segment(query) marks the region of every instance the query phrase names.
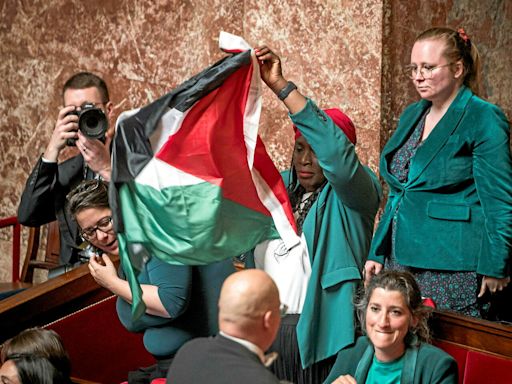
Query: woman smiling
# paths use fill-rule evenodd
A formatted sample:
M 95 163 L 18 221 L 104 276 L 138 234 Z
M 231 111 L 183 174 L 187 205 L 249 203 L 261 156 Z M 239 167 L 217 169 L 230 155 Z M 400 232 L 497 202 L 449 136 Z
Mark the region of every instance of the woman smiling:
M 455 360 L 441 350 L 427 343 L 429 336 L 429 330 L 427 326 L 427 316 L 430 310 L 422 304 L 421 293 L 415 280 L 409 272 L 384 271 L 372 279 L 357 306 L 359 319 L 366 336 L 361 337 L 352 345 L 339 352 L 335 363 L 325 383 L 346 384 L 378 383 L 425 384 L 441 383 L 448 384 L 457 384 L 457 366 Z

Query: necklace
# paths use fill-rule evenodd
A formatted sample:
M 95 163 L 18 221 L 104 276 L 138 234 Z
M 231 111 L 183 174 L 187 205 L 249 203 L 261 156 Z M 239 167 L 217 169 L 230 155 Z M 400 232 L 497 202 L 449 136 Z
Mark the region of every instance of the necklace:
M 298 201 L 294 210 L 294 214 L 296 221 L 298 233 L 302 233 L 302 227 L 306 217 L 309 211 L 316 200 L 320 192 L 325 184 L 324 184 L 312 192 L 307 192 L 302 195 L 299 201 Z

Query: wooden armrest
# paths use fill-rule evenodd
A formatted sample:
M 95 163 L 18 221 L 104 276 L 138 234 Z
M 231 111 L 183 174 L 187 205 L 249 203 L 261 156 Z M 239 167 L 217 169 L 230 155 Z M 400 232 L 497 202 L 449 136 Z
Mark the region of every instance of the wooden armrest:
M 3 292 L 14 291 L 28 288 L 32 286 L 32 284 L 19 281 L 17 282 L 6 282 L 0 283 L 0 292 Z
M 468 349 L 493 354 L 507 358 L 512 358 L 512 328 L 511 326 L 485 320 L 476 318 L 467 317 L 457 313 L 445 311 L 439 311 L 435 310 L 430 323 L 433 334 L 433 338 L 438 340 L 450 342 L 464 346 Z
M 58 267 L 59 267 L 59 264 L 57 264 L 45 261 L 36 260 L 32 260 L 29 264 L 35 268 L 47 269 L 48 270 Z

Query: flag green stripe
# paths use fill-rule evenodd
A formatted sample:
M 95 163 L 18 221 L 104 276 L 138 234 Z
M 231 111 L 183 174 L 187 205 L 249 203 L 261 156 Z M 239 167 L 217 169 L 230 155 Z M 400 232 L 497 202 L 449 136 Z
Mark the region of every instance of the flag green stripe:
M 177 264 L 207 264 L 241 254 L 253 248 L 256 243 L 268 238 L 277 237 L 272 218 L 223 198 L 222 188 L 206 182 L 190 186 L 174 186 L 161 190 L 131 182 L 123 185 L 120 190 L 121 206 L 125 230 L 123 235 L 128 243 L 144 244 L 150 254 L 170 263 Z
M 132 316 L 135 320 L 139 318 L 144 314 L 146 307 L 142 300 L 142 290 L 138 281 L 137 276 L 140 270 L 134 269 L 133 265 L 130 262 L 130 258 L 128 248 L 125 237 L 121 234 L 117 235 L 118 242 L 119 252 L 121 263 L 125 277 L 129 284 L 132 295 Z

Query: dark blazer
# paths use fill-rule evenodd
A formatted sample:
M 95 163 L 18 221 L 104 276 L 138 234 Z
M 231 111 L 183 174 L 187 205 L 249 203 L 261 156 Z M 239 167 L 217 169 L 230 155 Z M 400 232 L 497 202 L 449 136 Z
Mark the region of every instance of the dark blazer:
M 457 384 L 458 380 L 458 371 L 456 362 L 452 357 L 440 349 L 428 344 L 421 343 L 419 347 L 411 347 L 407 348 L 405 353 L 400 383 L 403 384 Z M 330 384 L 341 375 L 345 375 L 349 374 L 355 378 L 358 384 L 364 384 L 374 357 L 374 349 L 367 337 L 359 337 L 354 345 L 348 347 L 342 350 L 338 353 L 336 361 L 331 371 L 324 384 Z
M 68 213 L 66 209 L 66 195 L 84 179 L 84 164 L 82 155 L 78 155 L 65 161 L 60 164 L 43 162 L 40 158 L 29 177 L 22 195 L 18 210 L 18 220 L 23 225 L 34 227 L 58 220 L 60 233 L 60 257 L 62 265 L 77 261 L 78 250 L 74 247 L 81 243 L 78 234 L 78 228 L 76 223 Z
M 392 220 L 398 206 L 395 240 L 395 256 L 400 264 L 416 268 L 458 271 L 475 271 L 480 274 L 500 278 L 507 276 L 507 266 L 512 244 L 512 166 L 509 144 L 509 124 L 504 114 L 498 107 L 479 98 L 463 86 L 445 114 L 428 137 L 418 149 L 410 165 L 408 181 L 402 185 L 388 170 L 393 155 L 405 142 L 425 111 L 431 104 L 428 100 L 422 100 L 409 106 L 402 115 L 395 133 L 383 149 L 380 164 L 381 175 L 389 186 L 389 197 L 372 242 L 369 259 L 382 263 L 390 253 Z
M 206 383 L 213 384 L 237 384 L 241 383 L 248 384 L 276 384 L 280 382 L 261 362 L 258 356 L 240 344 L 220 335 L 213 337 L 195 339 L 187 343 L 179 350 L 170 367 L 167 378 L 167 383 L 174 384 Z

